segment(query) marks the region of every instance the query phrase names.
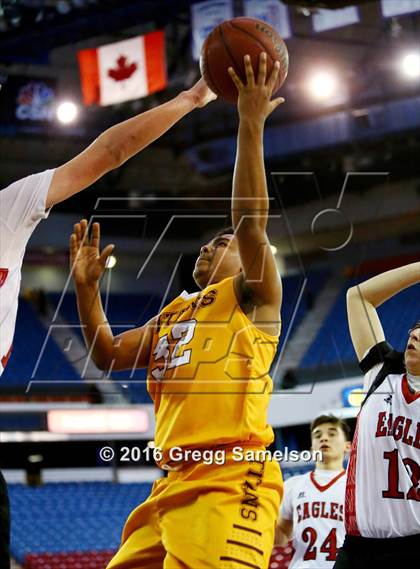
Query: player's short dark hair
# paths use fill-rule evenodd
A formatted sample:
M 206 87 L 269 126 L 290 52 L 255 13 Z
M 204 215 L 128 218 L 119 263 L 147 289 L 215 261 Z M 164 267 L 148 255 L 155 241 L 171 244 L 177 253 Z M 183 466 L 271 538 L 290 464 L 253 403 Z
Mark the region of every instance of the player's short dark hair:
M 311 435 L 316 428 L 320 425 L 328 423 L 338 427 L 342 430 L 344 434 L 347 441 L 351 440 L 351 433 L 349 425 L 343 420 L 331 414 L 326 414 L 318 416 L 314 419 L 310 426 L 310 431 Z
M 233 226 L 229 226 L 220 230 L 215 234 L 213 238 L 216 238 L 226 234 L 232 234 L 232 236 L 235 232 Z
M 409 331 L 410 334 L 411 332 L 411 331 L 416 329 L 419 328 L 420 328 L 420 319 L 412 326 L 411 327 Z

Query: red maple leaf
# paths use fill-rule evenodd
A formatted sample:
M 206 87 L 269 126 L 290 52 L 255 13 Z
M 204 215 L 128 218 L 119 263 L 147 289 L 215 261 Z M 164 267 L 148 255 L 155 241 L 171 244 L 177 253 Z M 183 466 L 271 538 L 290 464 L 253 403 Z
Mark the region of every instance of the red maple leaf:
M 137 64 L 135 63 L 128 64 L 127 59 L 123 54 L 116 60 L 116 67 L 109 69 L 107 75 L 116 81 L 122 81 L 127 79 L 131 77 L 137 68 Z

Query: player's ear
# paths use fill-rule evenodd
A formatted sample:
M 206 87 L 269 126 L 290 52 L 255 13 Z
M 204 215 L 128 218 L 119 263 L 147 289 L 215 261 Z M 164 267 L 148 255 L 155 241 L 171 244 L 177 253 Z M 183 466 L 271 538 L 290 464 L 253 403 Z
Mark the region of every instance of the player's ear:
M 350 453 L 351 447 L 351 443 L 352 445 L 351 441 L 347 441 L 345 447 L 345 453 L 348 454 Z

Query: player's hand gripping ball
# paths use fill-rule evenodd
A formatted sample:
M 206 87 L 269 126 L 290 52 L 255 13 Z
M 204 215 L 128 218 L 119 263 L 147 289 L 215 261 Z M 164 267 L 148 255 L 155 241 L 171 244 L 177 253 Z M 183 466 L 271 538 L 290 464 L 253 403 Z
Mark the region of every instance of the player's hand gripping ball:
M 237 103 L 238 92 L 228 72 L 228 68 L 232 67 L 243 83 L 246 83 L 244 64 L 244 56 L 249 53 L 255 77 L 258 71 L 260 52 L 267 52 L 267 76 L 270 76 L 275 61 L 280 61 L 280 68 L 276 84 L 273 90 L 273 95 L 278 91 L 286 78 L 288 71 L 289 59 L 286 45 L 275 29 L 268 24 L 260 20 L 252 18 L 241 17 L 228 20 L 215 27 L 204 42 L 201 53 L 200 62 L 200 69 L 207 84 L 213 92 L 230 102 Z

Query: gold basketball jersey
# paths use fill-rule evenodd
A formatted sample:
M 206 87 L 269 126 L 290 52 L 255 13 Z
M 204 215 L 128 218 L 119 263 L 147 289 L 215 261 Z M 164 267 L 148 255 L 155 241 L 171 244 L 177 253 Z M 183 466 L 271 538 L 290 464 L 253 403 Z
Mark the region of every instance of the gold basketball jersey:
M 163 453 L 161 464 L 167 462 L 169 450 L 174 447 L 189 448 L 206 448 L 237 443 L 244 443 L 268 446 L 273 440 L 273 430 L 267 423 L 267 410 L 272 389 L 272 381 L 268 373 L 277 347 L 278 337 L 261 331 L 248 318 L 237 303 L 232 276 L 199 292 L 190 295 L 183 293 L 166 306 L 159 315 L 153 339 L 148 369 L 148 390 L 154 402 L 156 418 L 155 444 Z

